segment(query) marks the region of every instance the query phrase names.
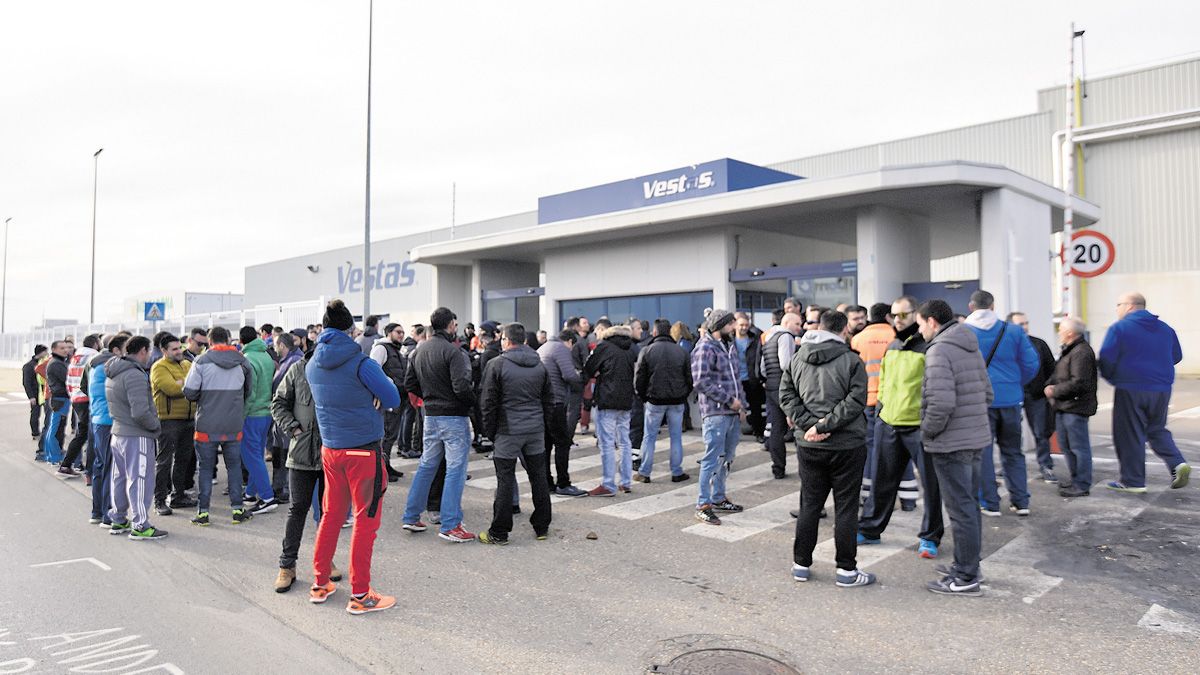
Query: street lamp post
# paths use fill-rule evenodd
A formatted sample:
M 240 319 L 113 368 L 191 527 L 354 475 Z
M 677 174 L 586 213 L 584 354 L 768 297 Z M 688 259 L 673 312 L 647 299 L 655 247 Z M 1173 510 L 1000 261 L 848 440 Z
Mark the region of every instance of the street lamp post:
M 95 281 L 96 237 L 96 213 L 98 178 L 98 158 L 104 148 L 100 148 L 94 154 L 93 216 L 92 221 L 91 273 L 90 304 L 89 323 L 94 325 L 95 319 Z
M 9 223 L 13 218 L 9 217 L 4 220 L 4 239 L 3 262 L 3 277 L 0 283 L 0 334 L 5 333 L 6 305 L 6 289 L 7 267 L 7 251 L 8 231 Z
M 364 257 L 363 316 L 364 323 L 370 312 L 370 301 L 371 289 L 374 282 L 371 277 L 372 270 L 370 228 L 371 200 L 370 182 L 371 174 L 371 100 L 373 17 L 373 0 L 369 1 L 368 42 L 368 62 L 366 144 L 365 205 L 364 228 Z

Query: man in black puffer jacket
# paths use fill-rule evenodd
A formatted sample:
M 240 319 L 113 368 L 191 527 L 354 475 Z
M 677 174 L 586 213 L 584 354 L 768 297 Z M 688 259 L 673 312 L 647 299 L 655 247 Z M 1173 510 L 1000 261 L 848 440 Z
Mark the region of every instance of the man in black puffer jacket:
M 650 484 L 656 442 L 663 417 L 667 419 L 670 442 L 670 465 L 673 482 L 682 482 L 690 477 L 682 470 L 682 426 L 685 401 L 693 388 L 693 383 L 688 355 L 670 336 L 671 323 L 665 319 L 657 319 L 654 325 L 654 336 L 649 345 L 642 349 L 635 365 L 635 393 L 645 401 L 645 420 L 641 462 L 633 480 Z
M 630 436 L 630 412 L 633 400 L 633 376 L 635 356 L 632 350 L 631 329 L 627 326 L 610 326 L 600 333 L 600 340 L 584 365 L 584 379 L 597 378 L 593 393 L 593 407 L 596 411 L 596 435 L 601 454 L 603 478 L 601 485 L 588 492 L 591 496 L 614 497 L 617 489 L 615 479 L 615 454 L 618 444 L 621 450 L 620 462 L 621 488 L 622 492 L 631 492 L 632 474 L 632 461 Z
M 526 331 L 522 324 L 514 322 L 504 326 L 500 356 L 490 360 L 482 376 L 480 406 L 485 434 L 494 440 L 493 460 L 496 468 L 497 483 L 493 508 L 493 521 L 488 529 L 479 533 L 478 538 L 482 543 L 506 545 L 512 526 L 512 497 L 516 488 L 515 469 L 517 461 L 521 460 L 527 472 L 533 496 L 534 508 L 530 520 L 538 540 L 546 538 L 551 519 L 551 506 L 545 460 L 545 422 L 553 412 L 554 398 L 549 375 L 538 354 L 526 344 Z

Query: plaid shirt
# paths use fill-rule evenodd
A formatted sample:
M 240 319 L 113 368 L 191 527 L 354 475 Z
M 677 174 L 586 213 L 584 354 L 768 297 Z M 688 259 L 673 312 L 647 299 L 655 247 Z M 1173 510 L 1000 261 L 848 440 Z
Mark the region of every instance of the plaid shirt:
M 737 411 L 732 410 L 730 406 L 734 400 L 740 400 L 744 409 L 748 406 L 738 376 L 736 347 L 732 342 L 727 346 L 720 340 L 704 335 L 693 351 L 691 361 L 692 375 L 702 417 L 722 415 L 738 415 Z

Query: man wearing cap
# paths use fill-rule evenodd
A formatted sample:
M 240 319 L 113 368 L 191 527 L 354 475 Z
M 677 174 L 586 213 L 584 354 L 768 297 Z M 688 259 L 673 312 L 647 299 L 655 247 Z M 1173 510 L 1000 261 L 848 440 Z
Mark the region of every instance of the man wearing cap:
M 732 339 L 735 329 L 734 315 L 726 310 L 713 309 L 704 323 L 700 341 L 692 353 L 691 362 L 692 376 L 701 413 L 705 453 L 701 460 L 699 493 L 695 517 L 702 522 L 718 526 L 722 523 L 715 512 L 734 513 L 742 511 L 742 507 L 729 500 L 725 493 L 726 477 L 734 459 L 739 438 L 741 417 L 745 415 L 746 403 L 737 366 L 737 356 Z

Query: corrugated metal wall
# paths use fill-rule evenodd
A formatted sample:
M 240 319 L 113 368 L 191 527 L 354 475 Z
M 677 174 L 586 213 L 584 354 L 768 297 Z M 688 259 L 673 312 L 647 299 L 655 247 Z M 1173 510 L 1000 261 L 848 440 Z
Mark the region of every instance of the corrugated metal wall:
M 1085 146 L 1085 192 L 1087 198 L 1103 207 L 1103 218 L 1097 227 L 1113 240 L 1117 253 L 1112 273 L 1186 271 L 1200 268 L 1200 128 Z
M 1049 183 L 1052 176 L 1050 140 L 1055 128 L 1051 114 L 1043 112 L 973 126 L 773 164 L 771 168 L 808 177 L 824 177 L 876 170 L 882 167 L 926 162 L 960 160 L 999 164 Z
M 1140 117 L 1200 107 L 1200 58 L 1153 67 L 1138 71 L 1087 80 L 1085 87 L 1086 96 L 1084 100 L 1082 125 L 1104 124 Z M 1038 91 L 1038 110 L 1052 112 L 1055 129 L 1065 128 L 1065 87 L 1059 86 Z

